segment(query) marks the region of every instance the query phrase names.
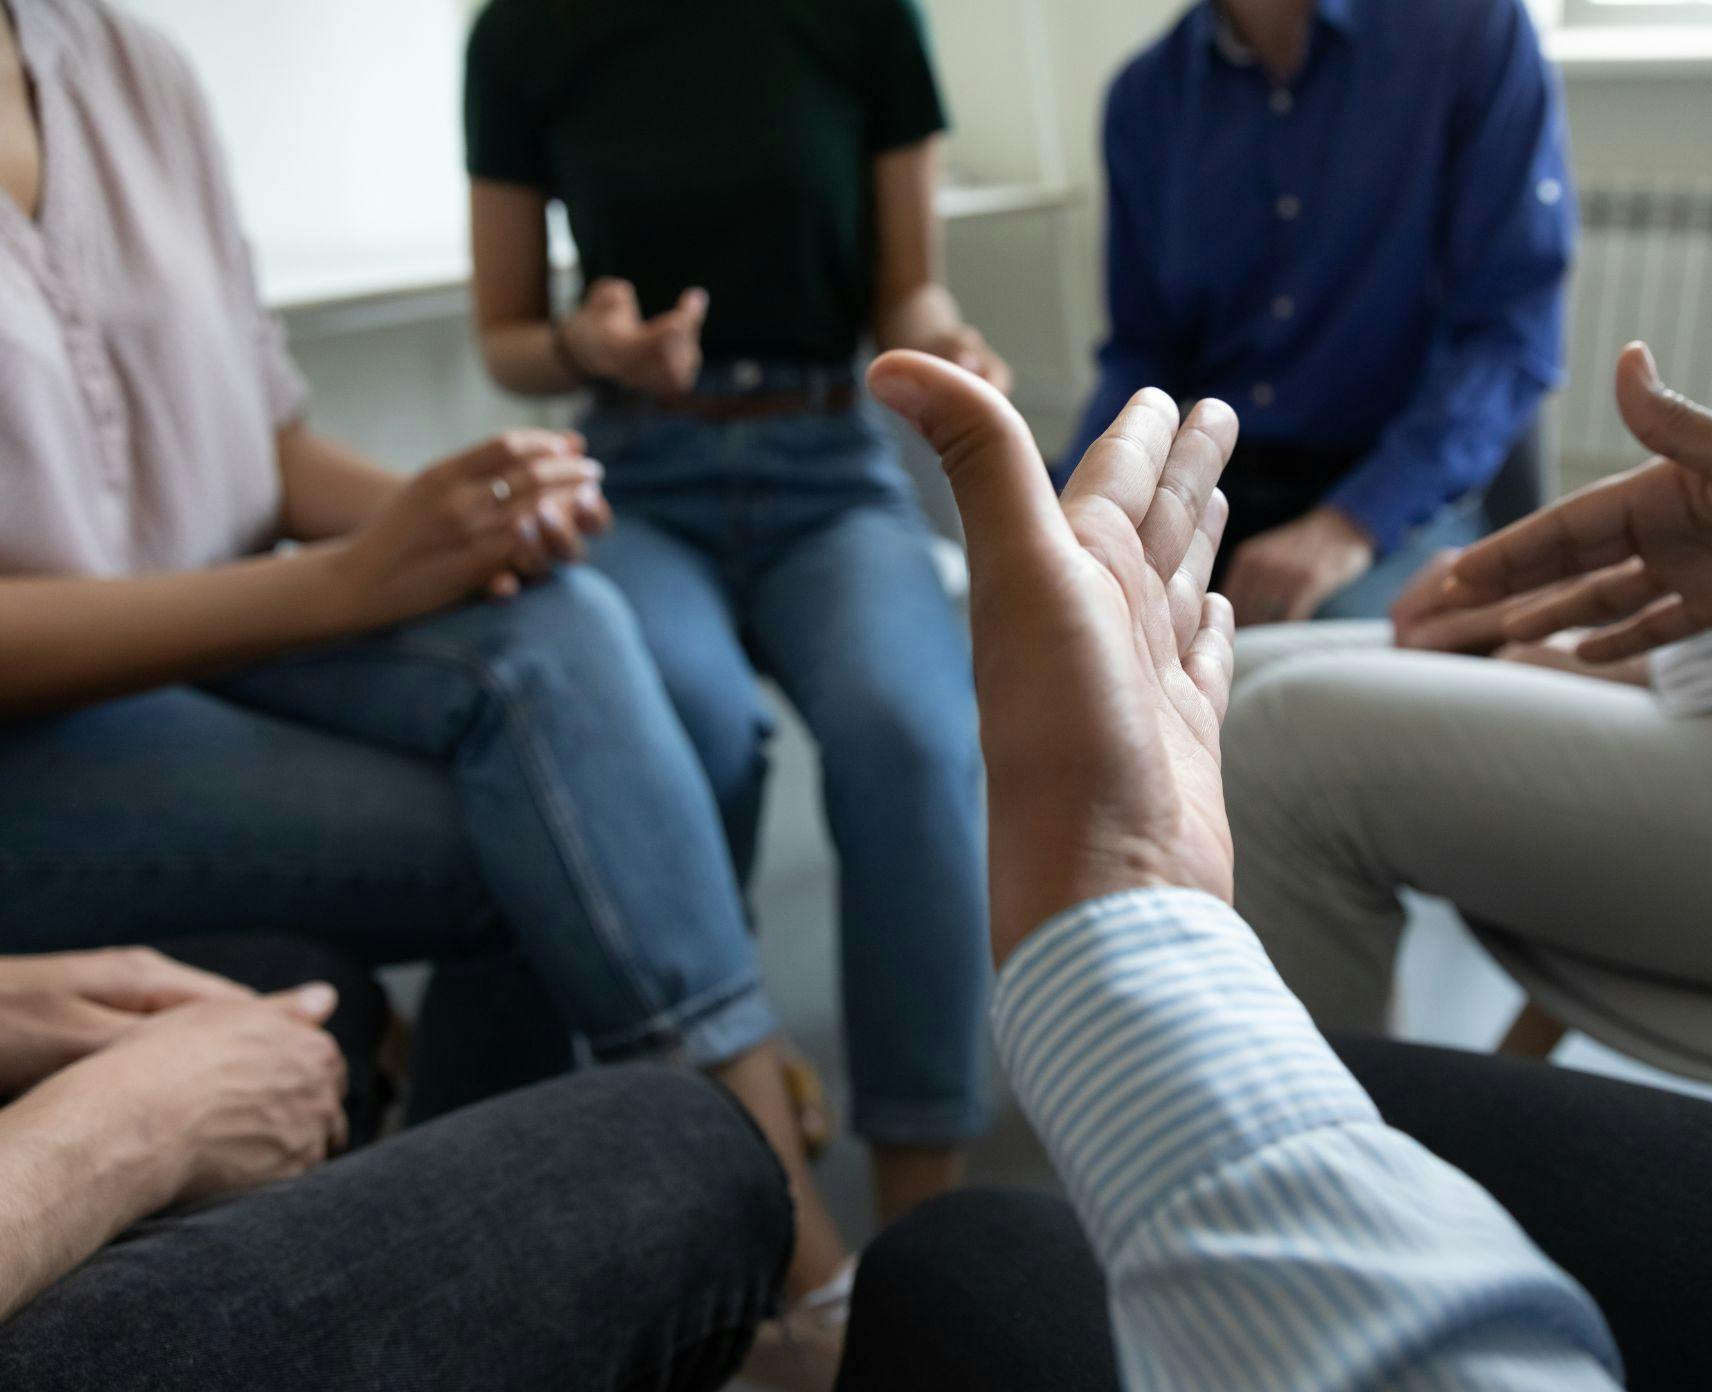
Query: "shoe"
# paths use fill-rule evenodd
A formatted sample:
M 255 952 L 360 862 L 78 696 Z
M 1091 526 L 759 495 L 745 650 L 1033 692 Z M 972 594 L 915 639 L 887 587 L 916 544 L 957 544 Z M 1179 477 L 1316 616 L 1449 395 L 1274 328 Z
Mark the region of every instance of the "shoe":
M 778 1319 L 763 1322 L 742 1373 L 743 1379 L 778 1392 L 833 1392 L 841 1364 L 857 1261 L 853 1258 L 845 1262 L 830 1282 L 800 1299 Z

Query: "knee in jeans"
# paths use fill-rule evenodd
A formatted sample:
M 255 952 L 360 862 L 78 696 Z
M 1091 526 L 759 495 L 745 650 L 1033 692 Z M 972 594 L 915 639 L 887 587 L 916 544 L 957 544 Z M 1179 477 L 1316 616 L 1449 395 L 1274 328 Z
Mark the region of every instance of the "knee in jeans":
M 510 695 L 525 695 L 574 685 L 590 673 L 620 670 L 646 652 L 639 626 L 623 594 L 605 576 L 587 566 L 566 566 L 531 587 L 509 603 L 492 606 L 492 616 L 484 626 L 478 657 L 491 680 Z
M 972 700 L 943 701 L 926 692 L 869 691 L 858 689 L 845 692 L 838 707 L 817 731 L 831 772 L 843 777 L 881 778 L 890 783 L 920 783 L 948 779 L 963 781 L 978 776 L 980 765 L 979 739 Z

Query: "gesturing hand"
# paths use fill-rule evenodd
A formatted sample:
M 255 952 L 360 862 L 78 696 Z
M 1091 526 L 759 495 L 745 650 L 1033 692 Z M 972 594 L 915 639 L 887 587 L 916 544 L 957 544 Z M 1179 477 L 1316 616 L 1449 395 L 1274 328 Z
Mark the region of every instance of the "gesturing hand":
M 244 1000 L 254 994 L 244 986 L 174 961 L 148 948 L 128 948 L 0 959 L 0 1096 L 16 1096 L 63 1068 L 113 1042 L 151 1014 L 195 1001 Z
M 686 290 L 672 310 L 644 320 L 635 288 L 629 281 L 606 278 L 593 282 L 579 311 L 564 325 L 564 343 L 576 362 L 589 376 L 656 397 L 668 398 L 686 393 L 694 387 L 702 365 L 701 335 L 709 307 L 708 293 L 699 289 Z
M 1506 617 L 1505 632 L 1509 639 L 1530 643 L 1571 627 L 1595 626 L 1576 649 L 1582 660 L 1603 665 L 1712 629 L 1712 413 L 1665 387 L 1644 344 L 1626 347 L 1617 367 L 1617 398 L 1626 424 L 1639 441 L 1660 456 L 1638 468 L 1586 488 L 1471 547 L 1457 560 L 1446 592 L 1447 602 L 1467 609 L 1509 596 L 1526 595 L 1569 577 L 1574 582 L 1535 597 Z
M 907 419 L 940 454 L 966 528 L 970 558 L 976 679 L 989 779 L 992 921 L 995 954 L 1002 963 L 1027 934 L 1056 913 L 1103 894 L 1148 886 L 1192 886 L 1228 899 L 1232 889 L 1232 851 L 1222 792 L 1218 737 L 1232 676 L 1232 614 L 1222 598 L 1204 593 L 1227 509 L 1214 487 L 1237 437 L 1237 418 L 1222 402 L 1203 401 L 1183 424 L 1170 397 L 1153 389 L 1140 394 L 1086 456 L 1060 499 L 1055 498 L 1033 438 L 1019 415 L 993 387 L 933 357 L 893 352 L 876 362 L 869 378 L 876 397 Z
M 971 325 L 965 324 L 922 345 L 924 350 L 986 380 L 1005 396 L 1011 396 L 1015 383 L 1014 372 L 1006 361 L 994 350 L 980 331 Z
M 1371 539 L 1353 522 L 1331 507 L 1320 507 L 1291 522 L 1252 537 L 1234 551 L 1225 585 L 1239 626 L 1309 620 L 1326 600 L 1369 571 L 1376 552 Z

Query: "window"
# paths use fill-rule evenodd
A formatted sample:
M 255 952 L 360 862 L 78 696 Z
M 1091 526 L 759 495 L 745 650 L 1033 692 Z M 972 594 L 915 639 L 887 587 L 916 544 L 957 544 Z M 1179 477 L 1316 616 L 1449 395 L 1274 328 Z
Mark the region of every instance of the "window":
M 1676 26 L 1688 24 L 1705 24 L 1712 27 L 1712 0 L 1562 0 L 1564 26 L 1571 27 L 1629 26 L 1633 25 Z

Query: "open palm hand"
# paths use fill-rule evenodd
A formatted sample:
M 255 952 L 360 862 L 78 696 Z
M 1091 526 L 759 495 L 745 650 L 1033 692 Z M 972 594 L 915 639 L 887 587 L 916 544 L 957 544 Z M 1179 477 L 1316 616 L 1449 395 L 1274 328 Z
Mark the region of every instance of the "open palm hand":
M 989 782 L 994 949 L 1001 962 L 1031 930 L 1057 913 L 1103 894 L 1144 887 L 1186 886 L 1230 898 L 1233 861 L 1219 763 L 1219 733 L 1230 688 L 1232 616 L 1228 604 L 1205 591 L 1228 509 L 1214 488 L 1237 437 L 1236 417 L 1222 402 L 1203 402 L 1181 423 L 1174 403 L 1161 391 L 1142 392 L 1084 458 L 1059 504 L 1026 424 L 1000 393 L 968 373 L 926 355 L 894 352 L 874 364 L 874 394 L 910 421 L 939 453 L 964 520 L 970 558 L 976 680 Z

